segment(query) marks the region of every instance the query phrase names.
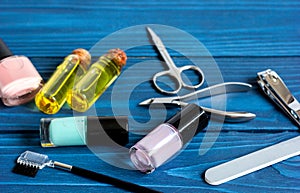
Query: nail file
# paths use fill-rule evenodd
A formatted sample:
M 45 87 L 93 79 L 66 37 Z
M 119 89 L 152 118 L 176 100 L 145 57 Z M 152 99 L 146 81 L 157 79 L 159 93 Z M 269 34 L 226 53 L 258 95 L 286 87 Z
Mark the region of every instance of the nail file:
M 300 136 L 298 136 L 280 143 L 276 144 L 260 150 L 241 157 L 228 162 L 222 164 L 209 169 L 205 173 L 205 181 L 212 185 L 219 185 L 221 184 L 237 178 L 253 172 L 269 166 L 300 154 Z
M 205 178 L 206 182 L 212 185 L 218 185 L 250 173 L 269 166 L 271 165 L 300 154 L 300 136 L 291 139 L 266 148 L 260 150 L 249 154 L 212 168 L 208 169 L 205 174 Z M 257 73 L 257 80 L 258 84 L 267 97 L 269 98 L 283 110 L 289 117 L 292 120 L 300 127 L 300 104 L 297 100 L 292 94 L 287 87 L 284 82 L 276 72 L 268 68 L 267 70 Z

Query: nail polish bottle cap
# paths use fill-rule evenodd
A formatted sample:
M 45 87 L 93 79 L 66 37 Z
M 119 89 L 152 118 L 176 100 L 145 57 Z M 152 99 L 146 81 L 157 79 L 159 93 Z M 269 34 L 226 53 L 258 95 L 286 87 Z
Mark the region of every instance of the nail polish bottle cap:
M 166 122 L 174 126 L 178 130 L 181 135 L 183 141 L 183 145 L 190 141 L 193 137 L 194 136 L 202 130 L 208 125 L 208 117 L 207 115 L 202 108 L 197 105 L 193 104 L 190 104 L 186 106 L 179 112 Z
M 86 142 L 89 147 L 94 146 L 106 146 L 113 145 L 116 143 L 123 146 L 127 144 L 129 140 L 128 131 L 128 117 L 126 116 L 104 117 L 89 116 L 88 118 L 87 116 L 87 142 Z
M 9 49 L 7 45 L 6 45 L 2 39 L 0 39 L 0 60 L 4 59 L 5 58 L 13 55 L 13 54 Z

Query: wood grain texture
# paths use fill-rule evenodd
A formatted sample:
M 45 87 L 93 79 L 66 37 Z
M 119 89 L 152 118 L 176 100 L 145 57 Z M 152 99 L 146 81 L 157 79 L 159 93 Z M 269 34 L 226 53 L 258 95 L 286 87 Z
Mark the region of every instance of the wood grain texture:
M 298 65 L 299 57 L 270 59 L 268 58 L 237 58 L 215 58 L 225 82 L 237 81 L 250 83 L 254 86 L 249 92 L 233 93 L 227 95 L 227 109 L 233 111 L 248 111 L 256 114 L 257 118 L 252 121 L 239 124 L 223 124 L 223 131 L 267 131 L 271 132 L 289 130 L 296 131 L 297 129 L 281 111 L 269 100 L 261 94 L 255 81 L 256 73 L 267 68 L 271 68 L 277 71 L 285 81 L 287 85 L 296 98 L 300 98 L 300 93 L 298 89 L 300 73 L 294 70 Z M 116 113 L 119 115 L 130 115 L 131 122 L 137 121 L 142 123 L 149 121 L 151 116 L 152 121 L 157 124 L 163 121 L 174 114 L 178 109 L 177 107 L 172 108 L 168 108 L 167 116 L 162 118 L 160 108 L 148 110 L 148 107 L 137 105 L 142 101 L 152 97 L 165 97 L 153 88 L 151 83 L 152 75 L 157 72 L 164 70 L 164 66 L 159 62 L 157 58 L 135 58 L 129 57 L 128 62 L 118 80 L 102 95 L 93 108 L 85 113 L 87 115 L 96 115 L 91 111 L 95 109 L 98 115 L 108 116 Z M 0 131 L 7 131 L 11 132 L 17 130 L 37 131 L 39 128 L 39 119 L 45 117 L 60 117 L 78 115 L 76 116 L 84 115 L 72 111 L 67 105 L 63 106 L 59 113 L 55 115 L 48 115 L 40 113 L 34 102 L 29 103 L 21 106 L 8 108 L 0 104 L 2 125 L 0 123 Z M 63 59 L 31 58 L 46 81 L 56 68 L 54 67 Z M 214 103 L 219 102 L 205 98 L 198 101 L 190 101 L 205 106 L 209 107 Z M 175 58 L 174 61 L 178 66 L 185 65 L 188 61 L 182 58 Z M 143 61 L 157 61 L 148 65 L 140 65 Z M 145 129 L 137 127 L 140 125 L 131 124 L 132 130 Z M 210 66 L 199 66 L 204 70 L 210 71 Z M 181 94 L 190 92 L 184 89 Z M 129 72 L 133 76 L 126 76 Z M 155 126 L 152 124 L 148 130 Z M 30 120 L 26 115 L 30 114 Z M 207 72 L 206 76 L 211 76 Z M 219 123 L 213 123 L 212 124 L 219 125 Z M 126 113 L 128 109 L 130 114 Z M 10 116 L 13 112 L 14 116 Z M 213 97 L 217 100 L 219 98 Z
M 215 84 L 214 73 L 221 72 L 225 82 L 233 81 L 246 82 L 253 85 L 253 89 L 245 93 L 226 94 L 226 108 L 232 111 L 250 111 L 258 116 L 252 121 L 236 124 L 212 122 L 206 130 L 198 134 L 180 154 L 150 175 L 145 175 L 135 171 L 117 168 L 101 160 L 86 147 L 41 148 L 39 142 L 39 120 L 43 117 L 61 117 L 85 115 L 95 115 L 91 110 L 83 114 L 73 112 L 66 104 L 57 115 L 45 115 L 38 111 L 33 102 L 16 107 L 6 107 L 0 101 L 0 192 L 125 192 L 109 185 L 78 177 L 66 172 L 48 168 L 42 169 L 34 179 L 12 173 L 11 171 L 19 154 L 26 150 L 30 150 L 46 154 L 52 159 L 88 169 L 165 192 L 300 192 L 299 174 L 300 160 L 298 156 L 219 186 L 210 186 L 204 182 L 203 175 L 206 169 L 268 146 L 299 135 L 297 127 L 276 107 L 260 93 L 256 84 L 256 73 L 269 68 L 274 69 L 283 79 L 296 98 L 300 99 L 300 73 L 299 69 L 300 53 L 299 33 L 300 29 L 300 1 L 268 1 L 258 2 L 249 0 L 239 1 L 173 1 L 133 1 L 129 2 L 117 1 L 36 1 L 13 1 L 0 2 L 0 35 L 15 54 L 28 56 L 46 81 L 66 55 L 78 47 L 89 49 L 99 41 L 112 33 L 127 27 L 144 24 L 157 24 L 173 26 L 190 34 L 202 43 L 211 53 L 201 53 L 187 38 L 176 36 L 176 32 L 160 30 L 156 31 L 166 43 L 175 43 L 180 48 L 190 48 L 187 56 L 174 50 L 169 50 L 177 66 L 182 66 L 191 63 L 190 56 L 197 59 L 207 78 L 205 86 Z M 156 91 L 150 81 L 153 74 L 167 68 L 159 60 L 158 54 L 149 43 L 144 30 L 137 30 L 116 39 L 102 46 L 109 48 L 118 44 L 122 45 L 129 41 L 143 42 L 146 46 L 139 46 L 126 50 L 128 61 L 121 75 L 113 85 L 102 95 L 93 108 L 98 116 L 113 115 L 128 115 L 130 122 L 130 142 L 128 148 L 157 125 L 174 114 L 179 108 L 151 108 L 138 106 L 139 102 L 151 97 L 160 97 L 164 96 Z M 207 98 L 191 102 L 210 107 L 225 99 L 221 97 L 213 99 Z M 116 152 L 108 152 L 104 156 L 111 157 Z M 195 76 L 190 76 L 192 81 L 197 80 Z M 188 90 L 184 90 L 179 94 L 186 94 Z M 100 55 L 96 53 L 94 60 Z M 213 65 L 212 61 L 216 62 L 217 66 Z
M 107 35 L 123 28 L 143 24 L 162 24 L 176 27 L 189 33 L 194 36 L 206 46 L 214 56 L 299 56 L 299 11 L 300 7 L 298 1 L 276 1 L 272 2 L 234 1 L 229 2 L 217 1 L 212 3 L 195 1 L 183 2 L 176 2 L 163 1 L 126 3 L 122 1 L 114 2 L 90 2 L 68 1 L 62 2 L 58 1 L 28 2 L 26 4 L 9 1 L 0 5 L 1 10 L 0 19 L 3 23 L 0 32 L 0 37 L 4 38 L 15 53 L 31 56 L 65 56 L 68 52 L 76 47 L 89 48 Z M 149 50 L 131 52 L 132 56 L 144 56 Z M 191 46 L 184 44 L 184 40 L 180 41 L 180 37 L 176 37 L 173 41 L 183 42 L 182 46 Z
M 51 192 L 59 190 L 61 188 L 63 192 L 72 191 L 80 192 L 86 188 L 87 192 L 100 191 L 122 192 L 116 188 L 75 176 L 66 172 L 48 168 L 41 170 L 35 178 L 30 178 L 14 174 L 10 172 L 16 158 L 20 152 L 27 149 L 48 154 L 51 159 L 79 166 L 119 178 L 167 192 L 200 192 L 229 191 L 248 192 L 255 187 L 256 191 L 263 192 L 299 191 L 298 183 L 299 175 L 293 168 L 299 167 L 300 161 L 298 157 L 296 157 L 233 181 L 217 187 L 206 184 L 201 176 L 209 167 L 213 166 L 265 147 L 293 137 L 297 135 L 296 133 L 284 132 L 274 134 L 256 133 L 227 132 L 229 133 L 221 133 L 213 147 L 205 155 L 199 155 L 199 146 L 203 138 L 205 138 L 204 133 L 198 134 L 188 146 L 177 156 L 171 161 L 158 168 L 154 173 L 147 175 L 142 174 L 138 172 L 116 168 L 100 160 L 85 147 L 69 147 L 44 149 L 38 146 L 38 135 L 26 135 L 22 138 L 31 141 L 25 144 L 15 139 L 21 139 L 18 135 L 1 134 L 1 139 L 7 142 L 6 148 L 2 150 L 0 154 L 1 160 L 0 168 L 2 172 L 0 186 L 5 189 L 8 186 L 14 186 L 16 190 L 23 188 L 24 192 L 30 192 L 30 190 L 39 191 L 43 186 L 47 186 L 47 191 Z M 132 137 L 131 140 L 137 140 L 141 137 Z M 290 186 L 291 182 L 295 185 Z M 277 183 L 275 187 L 273 183 Z

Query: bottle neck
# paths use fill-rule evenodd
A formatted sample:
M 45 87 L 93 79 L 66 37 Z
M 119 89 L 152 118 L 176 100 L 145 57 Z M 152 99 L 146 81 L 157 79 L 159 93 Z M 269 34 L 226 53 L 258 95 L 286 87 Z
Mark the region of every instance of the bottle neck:
M 201 107 L 197 105 L 193 104 L 190 104 L 186 106 L 179 112 L 167 121 L 168 124 L 170 124 L 178 130 L 181 135 L 182 139 L 184 145 L 190 141 L 195 135 L 205 128 L 208 124 L 208 117 Z
M 96 62 L 94 66 L 101 69 L 101 70 L 105 70 L 110 69 L 112 71 L 116 71 L 118 75 L 121 71 L 122 70 L 120 66 L 115 63 L 115 62 L 104 55 L 105 56 L 101 56 L 97 62 Z
M 1 60 L 8 57 L 13 56 L 13 54 L 9 49 L 7 45 L 6 45 L 2 39 L 0 39 L 0 60 Z

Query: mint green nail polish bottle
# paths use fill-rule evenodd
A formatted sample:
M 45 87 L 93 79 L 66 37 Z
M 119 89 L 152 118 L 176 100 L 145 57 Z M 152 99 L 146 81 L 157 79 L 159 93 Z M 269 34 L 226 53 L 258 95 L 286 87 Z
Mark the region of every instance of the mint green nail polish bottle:
M 128 143 L 128 119 L 126 116 L 108 117 L 84 116 L 79 117 L 52 118 L 42 118 L 40 122 L 40 138 L 42 147 L 76 146 L 85 145 L 95 146 L 99 146 L 112 145 L 116 143 L 123 146 Z

